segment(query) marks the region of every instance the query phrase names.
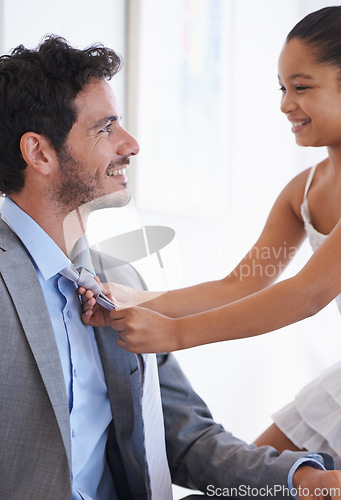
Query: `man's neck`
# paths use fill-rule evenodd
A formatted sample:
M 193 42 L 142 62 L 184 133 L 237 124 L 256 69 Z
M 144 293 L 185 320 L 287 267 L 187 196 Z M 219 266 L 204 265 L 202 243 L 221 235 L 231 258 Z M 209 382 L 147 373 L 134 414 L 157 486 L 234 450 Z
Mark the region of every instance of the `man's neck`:
M 89 215 L 86 211 L 79 208 L 67 213 L 59 211 L 53 208 L 48 204 L 44 204 L 44 200 L 40 200 L 39 206 L 35 200 L 26 200 L 18 194 L 15 194 L 10 196 L 13 201 L 39 225 L 59 247 L 67 256 L 70 256 L 71 251 L 77 241 L 84 235 L 87 221 Z

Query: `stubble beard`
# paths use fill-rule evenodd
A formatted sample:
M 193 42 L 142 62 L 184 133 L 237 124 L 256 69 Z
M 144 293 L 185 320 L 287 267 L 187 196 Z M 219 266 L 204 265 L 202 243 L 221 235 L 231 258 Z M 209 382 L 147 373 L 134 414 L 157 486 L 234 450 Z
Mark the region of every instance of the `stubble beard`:
M 105 192 L 104 182 L 99 177 L 85 178 L 84 171 L 81 164 L 74 158 L 68 148 L 65 147 L 62 151 L 58 152 L 57 155 L 59 162 L 60 181 L 57 186 L 53 186 L 51 190 L 51 196 L 58 208 L 67 214 L 75 210 L 80 208 L 83 213 L 89 215 L 92 211 L 105 208 L 118 207 L 122 207 L 128 204 L 131 199 L 131 194 L 126 183 L 122 183 L 122 188 L 118 191 L 113 192 L 99 196 L 98 193 Z

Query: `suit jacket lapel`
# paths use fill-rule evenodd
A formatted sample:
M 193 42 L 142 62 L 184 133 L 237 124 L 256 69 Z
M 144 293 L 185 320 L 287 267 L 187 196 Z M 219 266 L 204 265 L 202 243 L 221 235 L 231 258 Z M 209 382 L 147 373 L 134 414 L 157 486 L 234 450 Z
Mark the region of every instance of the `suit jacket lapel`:
M 12 299 L 37 365 L 44 383 L 56 416 L 64 443 L 69 462 L 71 465 L 71 446 L 69 412 L 65 384 L 57 346 L 43 293 L 33 265 L 20 241 L 1 220 L 2 234 L 6 233 L 6 238 L 0 238 L 0 270 Z
M 117 332 L 110 328 L 95 328 L 96 338 L 103 365 L 113 415 L 115 423 L 115 430 L 116 438 L 130 487 L 134 489 L 132 498 L 137 498 L 145 488 L 145 456 L 143 434 L 143 426 L 141 406 L 141 388 L 135 355 L 123 350 L 117 346 Z

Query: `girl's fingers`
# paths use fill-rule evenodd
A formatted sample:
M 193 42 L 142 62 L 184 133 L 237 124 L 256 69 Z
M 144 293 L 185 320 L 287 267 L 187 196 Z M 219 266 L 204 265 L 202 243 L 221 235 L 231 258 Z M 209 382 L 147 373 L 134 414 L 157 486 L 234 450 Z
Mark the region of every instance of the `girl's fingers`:
M 86 312 L 90 310 L 94 307 L 96 303 L 96 299 L 94 298 L 92 298 L 83 303 L 83 312 Z
M 126 331 L 126 324 L 124 321 L 120 320 L 116 320 L 112 325 L 113 329 L 120 333 L 120 336 L 122 336 L 121 334 L 125 333 Z
M 80 295 L 82 302 L 85 302 L 90 299 L 94 297 L 94 295 L 92 291 L 84 288 L 85 287 L 80 287 L 77 289 L 77 293 Z
M 91 317 L 93 313 L 92 309 L 91 309 L 87 311 L 82 314 L 82 322 L 85 324 L 89 324 Z

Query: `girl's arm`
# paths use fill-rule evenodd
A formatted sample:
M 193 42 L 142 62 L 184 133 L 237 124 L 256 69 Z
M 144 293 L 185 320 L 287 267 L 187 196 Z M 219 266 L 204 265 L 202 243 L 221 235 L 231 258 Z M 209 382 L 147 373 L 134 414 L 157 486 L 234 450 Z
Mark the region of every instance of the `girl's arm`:
M 341 292 L 341 260 L 340 256 L 341 240 L 341 220 L 330 235 L 297 275 L 238 301 L 206 312 L 180 318 L 170 318 L 139 307 L 111 311 L 112 327 L 120 332 L 119 345 L 125 349 L 134 352 L 162 352 L 187 348 L 204 344 L 259 335 L 285 326 L 315 314 Z
M 181 317 L 226 305 L 256 292 L 270 285 L 275 282 L 293 257 L 297 249 L 301 244 L 305 236 L 300 211 L 308 170 L 300 174 L 286 186 L 277 199 L 270 213 L 259 239 L 233 271 L 226 277 L 220 280 L 205 283 L 182 289 L 164 292 L 135 291 L 128 287 L 121 285 L 109 284 L 109 289 L 104 293 L 110 292 L 115 301 L 125 306 L 140 305 L 144 307 L 171 317 Z M 84 321 L 96 327 L 96 315 L 91 319 L 84 316 Z M 85 311 L 94 307 L 94 300 L 84 307 Z M 95 309 L 95 313 L 101 317 L 107 313 Z M 90 299 L 91 293 L 85 298 Z M 107 324 L 110 320 L 107 316 Z

